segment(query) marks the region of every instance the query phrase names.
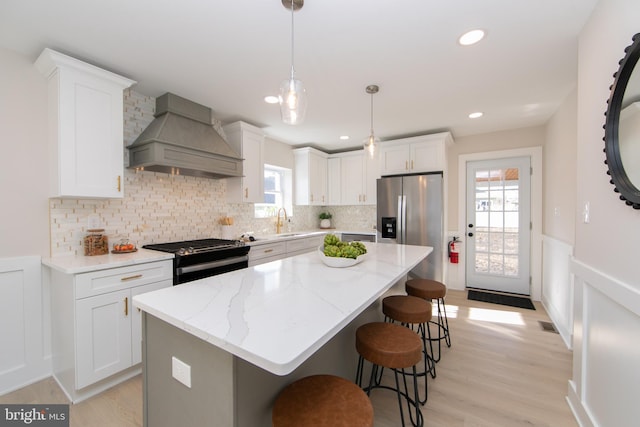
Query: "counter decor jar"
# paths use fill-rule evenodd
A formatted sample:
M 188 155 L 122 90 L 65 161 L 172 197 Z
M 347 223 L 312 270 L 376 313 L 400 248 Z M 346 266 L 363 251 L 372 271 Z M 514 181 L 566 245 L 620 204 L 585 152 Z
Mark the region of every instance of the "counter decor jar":
M 103 255 L 109 253 L 108 238 L 104 233 L 104 229 L 88 229 L 83 241 L 84 245 L 84 255 L 87 256 Z

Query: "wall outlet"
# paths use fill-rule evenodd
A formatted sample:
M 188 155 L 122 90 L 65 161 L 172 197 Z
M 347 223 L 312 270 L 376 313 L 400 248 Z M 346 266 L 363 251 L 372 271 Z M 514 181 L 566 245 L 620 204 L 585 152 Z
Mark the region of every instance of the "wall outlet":
M 172 357 L 172 376 L 178 381 L 185 385 L 186 387 L 191 388 L 191 367 L 182 361 L 176 358 L 177 357 Z

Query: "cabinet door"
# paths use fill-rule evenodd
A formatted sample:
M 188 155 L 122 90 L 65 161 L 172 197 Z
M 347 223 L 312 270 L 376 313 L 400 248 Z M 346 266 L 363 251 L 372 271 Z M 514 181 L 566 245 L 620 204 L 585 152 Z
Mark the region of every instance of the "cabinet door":
M 131 330 L 130 289 L 77 300 L 76 304 L 76 389 L 82 388 L 107 377 L 131 366 L 132 357 L 131 350 Z
M 140 309 L 133 307 L 132 302 L 128 301 L 130 305 L 131 321 L 132 365 L 135 365 L 142 362 L 142 314 Z M 137 295 L 172 286 L 172 279 L 164 281 L 141 286 L 131 289 L 131 299 Z
M 409 172 L 410 149 L 408 145 L 402 145 L 400 146 L 385 146 L 380 150 L 381 160 L 380 166 L 382 175 L 387 175 L 407 173 Z
M 327 158 L 311 153 L 309 158 L 310 162 L 309 167 L 310 197 L 310 205 L 323 205 L 327 204 Z
M 92 76 L 72 70 L 60 72 L 58 116 L 59 120 L 57 141 L 58 157 L 58 180 L 60 196 L 73 196 L 123 198 L 123 91 L 122 87 Z
M 327 165 L 328 205 L 338 205 L 342 204 L 341 199 L 342 195 L 341 188 L 342 177 L 341 176 L 341 158 L 329 158 L 327 161 Z
M 243 202 L 250 203 L 264 203 L 264 135 L 260 129 L 243 122 L 236 122 L 223 127 L 229 143 L 243 158 L 243 177 L 227 178 L 227 200 L 230 202 L 239 203 Z
M 411 144 L 411 157 L 410 166 L 411 172 L 424 172 L 443 171 L 447 165 L 444 165 L 444 144 L 440 141 L 431 141 L 422 143 Z
M 341 175 L 342 187 L 342 197 L 341 201 L 343 205 L 353 205 L 362 204 L 364 196 L 363 189 L 364 164 L 362 154 L 358 153 L 357 155 L 353 155 L 342 157 Z
M 377 193 L 377 180 L 380 176 L 379 159 L 375 158 L 371 159 L 369 155 L 363 154 L 364 160 L 364 166 L 363 199 L 363 203 L 366 205 L 376 205 Z

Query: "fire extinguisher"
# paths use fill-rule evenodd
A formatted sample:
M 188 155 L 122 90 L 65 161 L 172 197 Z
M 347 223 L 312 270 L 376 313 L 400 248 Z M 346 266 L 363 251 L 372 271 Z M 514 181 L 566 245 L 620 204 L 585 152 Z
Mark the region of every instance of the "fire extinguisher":
M 459 262 L 459 251 L 457 245 L 460 241 L 456 236 L 454 236 L 452 241 L 448 241 L 448 253 L 450 261 L 450 263 L 454 264 L 458 264 Z

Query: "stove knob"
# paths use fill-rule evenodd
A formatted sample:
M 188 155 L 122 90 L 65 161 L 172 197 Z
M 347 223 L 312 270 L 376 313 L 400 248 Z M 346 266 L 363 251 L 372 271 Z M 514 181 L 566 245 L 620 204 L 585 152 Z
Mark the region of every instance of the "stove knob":
M 187 254 L 191 254 L 194 253 L 194 248 L 192 247 L 188 247 L 190 248 L 187 248 L 186 252 Z

